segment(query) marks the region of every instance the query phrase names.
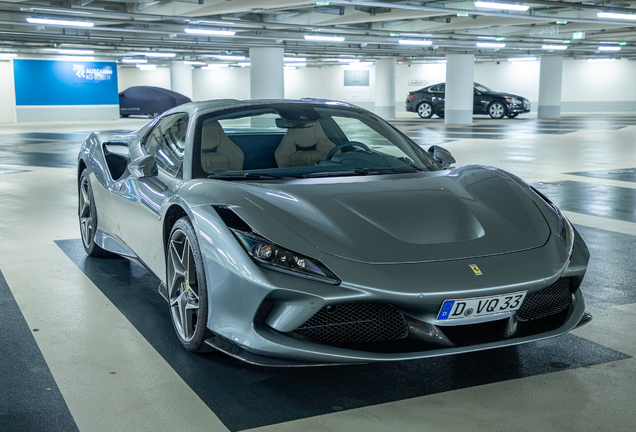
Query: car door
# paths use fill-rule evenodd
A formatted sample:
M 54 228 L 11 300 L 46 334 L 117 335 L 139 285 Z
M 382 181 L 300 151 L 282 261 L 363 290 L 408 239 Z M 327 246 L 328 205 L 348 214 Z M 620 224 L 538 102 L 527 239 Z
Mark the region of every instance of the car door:
M 444 111 L 445 89 L 445 84 L 439 84 L 429 88 L 429 93 L 431 93 L 431 101 L 435 109 L 436 114 Z
M 482 114 L 486 112 L 486 108 L 488 103 L 482 92 L 481 92 L 476 88 L 474 88 L 474 95 L 473 99 L 474 107 L 473 113 L 476 114 Z
M 142 138 L 141 147 L 144 154 L 152 157 L 156 163 L 156 175 L 138 177 L 131 174 L 121 182 L 119 189 L 115 190 L 114 199 L 122 239 L 149 268 L 163 279 L 165 271 L 163 236 L 161 214 L 164 203 L 176 190 L 182 182 L 181 177 L 188 119 L 188 114 L 180 113 L 164 117 Z

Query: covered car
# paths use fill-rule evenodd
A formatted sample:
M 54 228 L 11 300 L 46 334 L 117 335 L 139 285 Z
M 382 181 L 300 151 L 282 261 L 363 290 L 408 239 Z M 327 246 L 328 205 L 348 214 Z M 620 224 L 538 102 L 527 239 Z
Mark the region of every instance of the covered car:
M 146 115 L 153 118 L 167 110 L 186 103 L 191 102 L 191 99 L 179 93 L 159 87 L 147 86 L 133 86 L 119 93 L 120 116 L 127 117 L 131 115 Z

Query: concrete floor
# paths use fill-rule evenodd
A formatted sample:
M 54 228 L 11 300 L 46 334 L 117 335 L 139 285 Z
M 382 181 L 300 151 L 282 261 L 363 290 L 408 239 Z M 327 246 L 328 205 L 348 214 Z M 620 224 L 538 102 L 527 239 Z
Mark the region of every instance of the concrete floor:
M 482 163 L 508 169 L 542 190 L 562 208 L 587 242 L 592 256 L 583 288 L 593 322 L 561 338 L 481 353 L 393 364 L 301 369 L 265 369 L 242 364 L 219 354 L 193 356 L 174 345 L 167 308 L 156 292 L 156 280 L 139 267 L 122 260 L 87 261 L 82 252 L 77 219 L 76 157 L 81 137 L 91 130 L 122 130 L 136 128 L 146 120 L 134 119 L 97 123 L 0 125 L 0 431 L 239 431 L 447 431 L 470 430 L 507 431 L 634 431 L 636 422 L 636 344 L 635 339 L 636 267 L 636 113 L 564 115 L 560 122 L 523 118 L 497 121 L 477 116 L 472 127 L 445 127 L 442 120 L 422 120 L 414 115 L 401 114 L 394 124 L 422 145 L 439 144 L 449 149 L 460 164 Z

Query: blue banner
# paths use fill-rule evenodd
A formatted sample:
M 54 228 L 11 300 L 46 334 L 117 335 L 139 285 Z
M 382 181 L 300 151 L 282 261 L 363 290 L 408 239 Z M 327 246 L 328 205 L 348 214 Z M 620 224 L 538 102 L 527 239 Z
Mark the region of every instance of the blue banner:
M 119 101 L 117 78 L 117 65 L 113 62 L 87 62 L 43 60 L 14 60 L 14 71 L 16 95 L 16 105 L 21 106 L 64 105 L 117 105 Z

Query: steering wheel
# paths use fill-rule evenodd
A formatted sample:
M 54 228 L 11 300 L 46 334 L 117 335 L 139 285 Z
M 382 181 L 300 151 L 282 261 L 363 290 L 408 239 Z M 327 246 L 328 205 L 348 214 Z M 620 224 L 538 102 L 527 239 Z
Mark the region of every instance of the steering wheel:
M 331 160 L 334 155 L 339 151 L 345 148 L 350 147 L 358 147 L 368 152 L 371 152 L 370 148 L 366 145 L 362 143 L 353 141 L 351 142 L 344 143 L 336 146 L 329 151 L 325 157 L 324 160 Z

